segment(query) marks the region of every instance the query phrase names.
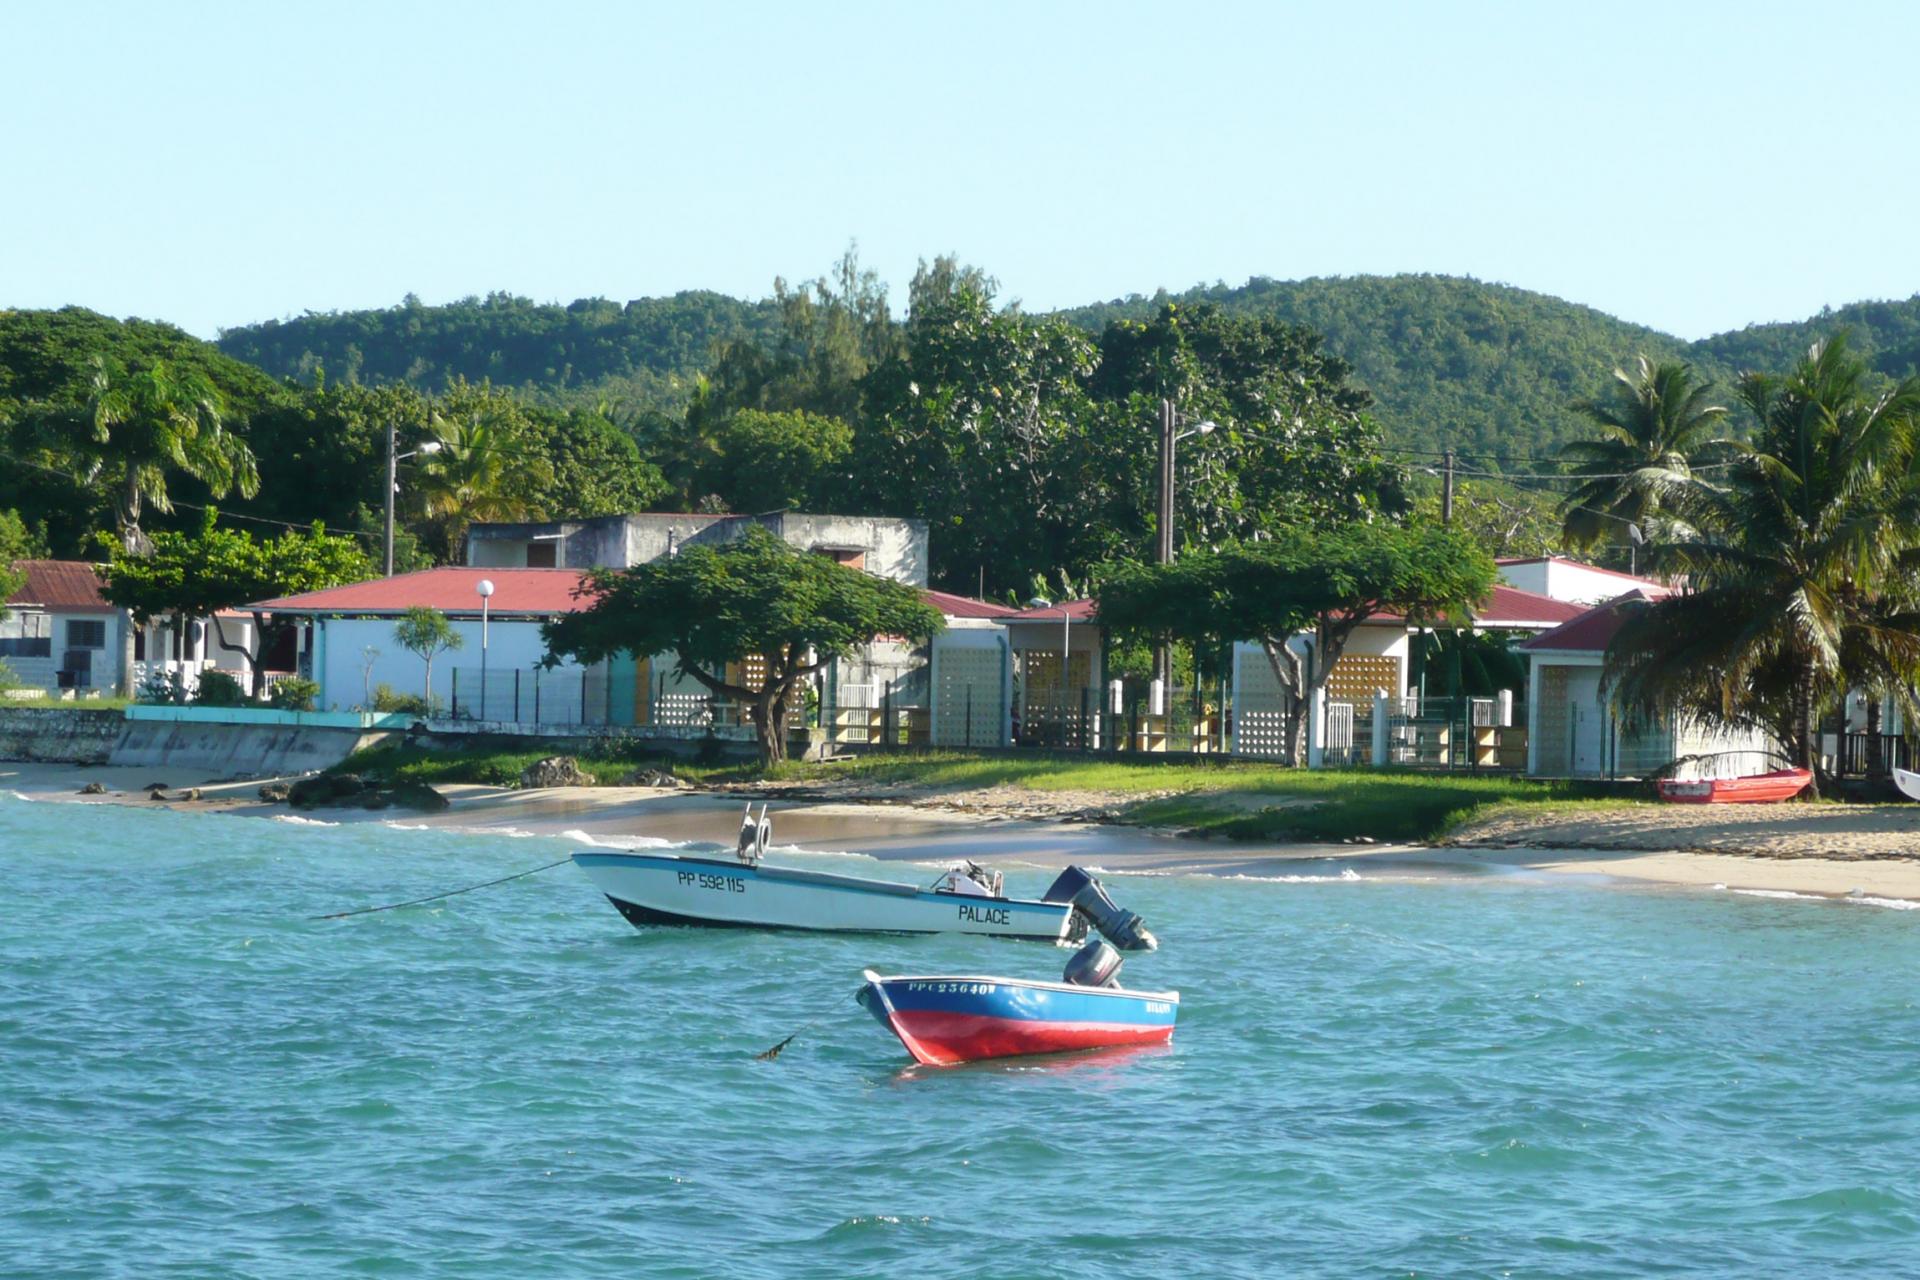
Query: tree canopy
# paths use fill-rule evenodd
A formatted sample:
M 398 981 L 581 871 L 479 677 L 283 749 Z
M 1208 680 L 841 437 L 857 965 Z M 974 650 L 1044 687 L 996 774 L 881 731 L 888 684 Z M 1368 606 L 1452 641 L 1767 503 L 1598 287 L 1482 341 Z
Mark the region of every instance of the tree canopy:
M 1385 522 L 1353 522 L 1331 526 L 1292 526 L 1266 539 L 1188 555 L 1167 566 L 1131 565 L 1116 570 L 1097 593 L 1100 625 L 1122 635 L 1181 641 L 1217 652 L 1241 640 L 1260 643 L 1289 702 L 1285 732 L 1290 760 L 1302 760 L 1307 706 L 1325 684 L 1357 626 L 1376 613 L 1391 613 L 1414 623 L 1444 619 L 1463 624 L 1492 588 L 1497 572 L 1492 558 L 1463 532 L 1426 524 L 1401 526 Z
M 252 609 L 255 624 L 251 646 L 230 641 L 219 613 L 269 599 L 363 580 L 373 575 L 372 563 L 352 539 L 328 534 L 319 525 L 305 531 L 289 531 L 262 542 L 245 530 L 216 525 L 217 513 L 209 509 L 194 532 L 160 531 L 152 536 L 150 549 L 143 555 L 117 548 L 105 569 L 104 596 L 143 623 L 166 614 L 211 621 L 213 639 L 221 648 L 240 655 L 250 669 L 250 693 L 257 695 L 262 655 L 271 637 L 267 613 Z
M 798 550 L 757 526 L 736 541 L 718 546 L 692 544 L 673 557 L 622 570 L 593 569 L 582 584 L 591 606 L 542 626 L 551 664 L 566 656 L 590 664 L 625 653 L 643 656 L 674 654 L 679 670 L 719 697 L 739 700 L 751 718 L 764 762 L 784 759 L 788 715 L 802 680 L 880 636 L 922 641 L 941 629 L 942 617 L 911 587 L 840 565 L 825 556 Z

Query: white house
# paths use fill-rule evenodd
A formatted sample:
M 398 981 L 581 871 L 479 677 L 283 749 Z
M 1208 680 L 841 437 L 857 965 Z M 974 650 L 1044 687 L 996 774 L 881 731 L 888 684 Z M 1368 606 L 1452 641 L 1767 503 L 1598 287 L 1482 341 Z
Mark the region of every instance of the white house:
M 1635 590 L 1665 591 L 1664 585 L 1652 579 L 1586 564 L 1559 556 L 1501 558 L 1496 561 L 1500 579 L 1506 585 L 1554 599 L 1593 606 Z
M 1602 687 L 1605 651 L 1630 614 L 1665 593 L 1658 588 L 1634 590 L 1588 610 L 1559 627 L 1528 640 L 1519 646 L 1531 656 L 1528 714 L 1527 774 L 1540 777 L 1627 778 L 1643 776 L 1685 759 L 1676 777 L 1738 776 L 1770 769 L 1769 741 L 1759 732 L 1720 732 L 1667 717 L 1645 725 L 1622 720 L 1612 709 Z
M 0 621 L 0 658 L 24 687 L 47 691 L 112 691 L 119 680 L 120 655 L 131 622 L 126 612 L 109 604 L 101 594 L 102 582 L 94 566 L 88 562 L 36 559 L 15 561 L 13 567 L 24 574 L 24 583 L 6 602 L 8 616 Z

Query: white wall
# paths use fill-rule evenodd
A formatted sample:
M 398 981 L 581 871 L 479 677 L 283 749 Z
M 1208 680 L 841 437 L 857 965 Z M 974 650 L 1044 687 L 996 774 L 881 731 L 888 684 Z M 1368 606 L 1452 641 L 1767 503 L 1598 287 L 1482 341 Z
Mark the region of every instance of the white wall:
M 1507 585 L 1562 601 L 1592 605 L 1614 599 L 1641 586 L 1657 585 L 1645 580 L 1560 559 L 1544 559 L 1498 566 L 1500 579 Z
M 318 620 L 319 634 L 316 639 L 316 678 L 322 685 L 316 708 L 326 711 L 345 711 L 367 704 L 366 690 L 385 683 L 401 694 L 421 695 L 424 690 L 425 663 L 394 639 L 395 618 L 325 618 Z M 547 655 L 538 622 L 492 620 L 488 627 L 487 665 L 491 671 L 508 671 L 517 667 L 528 672 Z M 463 648 L 435 655 L 433 666 L 433 696 L 444 705 L 451 705 L 453 668 L 476 669 L 481 665 L 481 622 L 453 620 L 453 629 L 464 638 Z M 372 664 L 370 681 L 363 679 L 363 649 L 370 645 L 381 651 Z M 558 679 L 569 670 L 577 677 L 580 667 L 569 661 L 541 679 Z M 470 685 L 463 687 L 463 701 L 477 691 Z

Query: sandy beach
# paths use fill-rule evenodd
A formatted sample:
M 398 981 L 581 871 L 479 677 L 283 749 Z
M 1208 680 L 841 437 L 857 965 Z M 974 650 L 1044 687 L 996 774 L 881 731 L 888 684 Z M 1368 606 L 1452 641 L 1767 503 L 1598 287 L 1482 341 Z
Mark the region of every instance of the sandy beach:
M 1089 793 L 1049 793 L 1002 787 L 979 792 L 918 795 L 905 788 L 822 796 L 817 788 L 766 789 L 780 843 L 865 854 L 890 861 L 933 863 L 964 856 L 1054 869 L 1075 861 L 1122 873 L 1268 876 L 1354 872 L 1369 876 L 1509 873 L 1610 878 L 1691 888 L 1920 901 L 1920 806 L 1816 805 L 1733 807 L 1628 807 L 1549 816 L 1501 819 L 1471 827 L 1443 846 L 1243 843 L 1194 839 L 1102 821 L 1122 800 Z M 323 810 L 327 820 L 401 820 L 439 827 L 559 835 L 573 830 L 610 842 L 626 835 L 727 843 L 751 789 L 699 790 L 601 787 L 532 790 L 458 784 L 439 788 L 451 803 L 446 812 Z M 262 816 L 291 812 L 256 795 L 261 779 L 214 781 L 147 768 L 0 763 L 0 787 L 38 800 L 127 804 Z M 145 788 L 154 782 L 201 789 L 200 800 L 148 800 Z M 108 789 L 102 795 L 78 795 L 83 784 L 97 781 Z

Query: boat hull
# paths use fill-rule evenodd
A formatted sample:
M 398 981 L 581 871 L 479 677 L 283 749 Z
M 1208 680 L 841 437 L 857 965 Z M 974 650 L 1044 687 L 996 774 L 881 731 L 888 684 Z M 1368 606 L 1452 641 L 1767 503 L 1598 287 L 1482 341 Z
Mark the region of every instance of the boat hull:
M 1898 790 L 1909 799 L 1920 801 L 1920 773 L 1913 772 L 1895 767 L 1891 771 L 1892 777 Z
M 911 885 L 761 865 L 660 854 L 595 852 L 575 854 L 573 860 L 630 923 L 639 926 L 660 924 L 890 933 L 956 933 L 1060 943 L 1078 940 L 1073 904 L 934 892 Z
M 892 1031 L 918 1063 L 945 1066 L 992 1058 L 1058 1053 L 1109 1047 L 1168 1043 L 1175 1028 L 1179 1002 L 1178 992 L 1143 992 L 982 976 L 948 975 L 885 977 L 870 973 L 857 998 L 881 1024 Z
M 1790 769 L 1740 778 L 1692 781 L 1665 780 L 1658 784 L 1661 800 L 1671 803 L 1716 804 L 1739 803 L 1769 803 L 1787 800 L 1799 794 L 1812 780 L 1811 770 Z

